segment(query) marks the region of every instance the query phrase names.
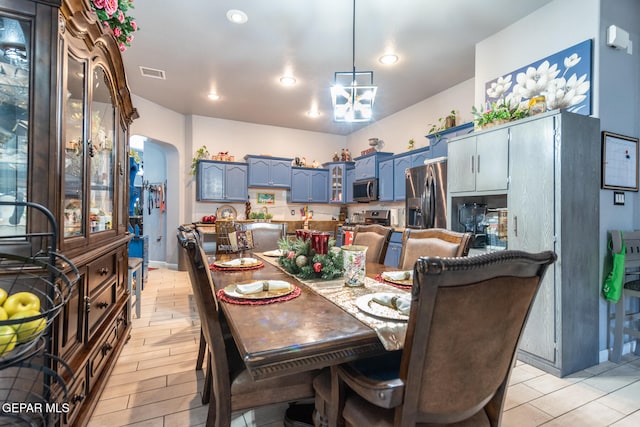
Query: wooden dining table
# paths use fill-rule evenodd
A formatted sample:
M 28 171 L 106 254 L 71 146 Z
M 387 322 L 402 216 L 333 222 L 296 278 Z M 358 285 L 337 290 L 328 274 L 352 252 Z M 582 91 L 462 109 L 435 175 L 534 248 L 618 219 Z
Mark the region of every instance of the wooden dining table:
M 250 281 L 279 280 L 288 281 L 301 289 L 300 295 L 290 300 L 261 305 L 243 305 L 220 301 L 221 311 L 247 368 L 253 379 L 258 380 L 318 369 L 358 359 L 382 354 L 386 351 L 375 330 L 330 300 L 268 260 L 263 260 L 264 266 L 257 269 L 223 271 L 213 268 L 211 273 L 216 292 L 231 285 Z M 385 271 L 398 270 L 380 264 L 366 263 L 366 276 L 373 278 Z M 237 254 L 219 254 L 217 260 L 237 258 Z M 245 257 L 261 258 L 256 255 L 244 253 Z

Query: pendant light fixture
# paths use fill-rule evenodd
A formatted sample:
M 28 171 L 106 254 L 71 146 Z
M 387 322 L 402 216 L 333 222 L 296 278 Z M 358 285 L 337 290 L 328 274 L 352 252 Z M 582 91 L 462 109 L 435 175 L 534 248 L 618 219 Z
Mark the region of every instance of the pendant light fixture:
M 334 121 L 339 122 L 366 122 L 372 120 L 372 109 L 377 89 L 373 84 L 373 71 L 356 71 L 355 58 L 355 6 L 356 0 L 353 0 L 352 43 L 352 70 L 347 72 L 335 72 L 334 79 L 334 84 L 331 88 L 332 103 L 334 112 Z

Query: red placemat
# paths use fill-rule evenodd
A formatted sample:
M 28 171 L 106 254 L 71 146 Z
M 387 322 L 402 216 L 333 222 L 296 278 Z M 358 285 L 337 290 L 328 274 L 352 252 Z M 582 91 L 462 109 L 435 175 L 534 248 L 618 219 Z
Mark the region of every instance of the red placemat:
M 300 296 L 302 290 L 297 286 L 293 285 L 294 287 L 293 291 L 289 294 L 278 297 L 257 300 L 239 299 L 231 297 L 226 294 L 223 289 L 218 290 L 216 294 L 218 299 L 225 302 L 234 304 L 245 305 L 263 305 L 270 304 L 278 302 L 282 302 L 290 300 Z
M 387 281 L 383 278 L 381 274 L 377 274 L 375 278 L 376 281 L 387 284 L 394 287 L 401 289 L 407 290 L 412 288 L 412 285 L 403 285 Z
M 221 272 L 225 271 L 229 272 L 230 271 L 243 271 L 254 270 L 259 269 L 264 267 L 264 263 L 260 260 L 260 264 L 252 267 L 220 267 L 213 264 L 214 263 L 210 264 L 209 265 L 210 270 L 215 271 L 221 271 Z

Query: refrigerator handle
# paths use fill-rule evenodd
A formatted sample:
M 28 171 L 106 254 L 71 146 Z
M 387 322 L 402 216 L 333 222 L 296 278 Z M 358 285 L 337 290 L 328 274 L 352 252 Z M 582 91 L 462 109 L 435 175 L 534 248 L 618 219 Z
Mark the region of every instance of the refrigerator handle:
M 423 218 L 423 228 L 433 228 L 435 219 L 434 192 L 434 175 L 432 166 L 427 167 L 427 173 L 425 178 L 425 182 L 424 189 L 422 196 L 422 208 L 424 213 Z
M 371 184 L 370 180 L 367 184 L 367 188 L 366 193 L 367 191 L 367 196 L 370 200 L 372 198 L 371 189 L 372 182 Z
M 473 175 L 474 171 L 474 157 L 476 156 L 472 155 L 470 159 L 471 159 L 470 165 L 471 167 L 471 172 Z

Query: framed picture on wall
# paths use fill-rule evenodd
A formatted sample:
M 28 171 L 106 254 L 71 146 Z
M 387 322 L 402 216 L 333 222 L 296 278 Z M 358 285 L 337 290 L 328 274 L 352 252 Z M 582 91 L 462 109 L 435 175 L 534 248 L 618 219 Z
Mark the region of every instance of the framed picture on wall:
M 634 191 L 638 192 L 638 145 L 639 139 L 610 132 L 604 131 L 602 134 L 602 189 L 608 189 Z

